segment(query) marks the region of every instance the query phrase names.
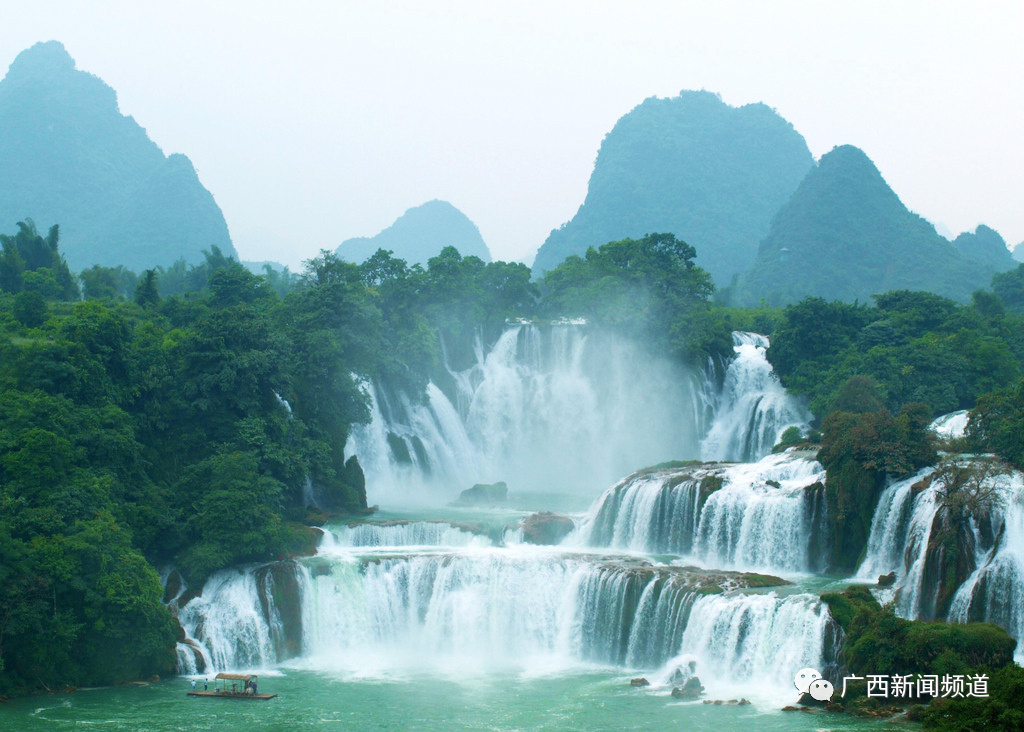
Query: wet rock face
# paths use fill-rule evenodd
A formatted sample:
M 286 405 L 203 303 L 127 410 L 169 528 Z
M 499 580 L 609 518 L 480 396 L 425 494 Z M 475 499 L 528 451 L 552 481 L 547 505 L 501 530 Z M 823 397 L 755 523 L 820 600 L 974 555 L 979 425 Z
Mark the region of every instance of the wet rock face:
M 207 671 L 207 663 L 200 649 L 196 645 L 194 641 L 190 639 L 183 639 L 181 642 L 188 646 L 189 650 L 193 655 L 195 664 L 196 672 L 201 673 Z M 183 630 L 181 634 L 185 634 Z
M 163 602 L 168 604 L 177 598 L 181 594 L 184 587 L 184 583 L 180 573 L 176 570 L 172 570 L 168 576 L 166 581 Z
M 506 482 L 501 481 L 491 484 L 476 484 L 470 488 L 462 491 L 455 505 L 466 506 L 493 505 L 503 503 L 507 498 L 508 490 Z
M 698 677 L 694 676 L 686 680 L 682 687 L 674 687 L 671 693 L 673 697 L 685 700 L 695 700 L 699 698 L 704 691 L 704 689 Z
M 257 583 L 262 613 L 272 631 L 278 659 L 283 660 L 297 656 L 302 652 L 302 616 L 300 590 L 294 562 L 284 561 L 270 564 L 258 570 Z M 279 622 L 275 623 L 272 616 L 275 612 L 279 617 Z
M 550 512 L 544 511 L 527 516 L 522 522 L 523 537 L 526 542 L 539 545 L 557 545 L 574 529 L 574 522 L 570 518 Z

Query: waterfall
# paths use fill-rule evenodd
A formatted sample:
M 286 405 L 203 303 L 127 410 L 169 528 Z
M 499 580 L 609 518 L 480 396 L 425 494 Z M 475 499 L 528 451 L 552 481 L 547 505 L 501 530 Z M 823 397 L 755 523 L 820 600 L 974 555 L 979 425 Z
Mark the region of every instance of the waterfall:
M 766 355 L 770 343 L 767 337 L 755 333 L 733 332 L 735 358 L 728 365 L 716 409 L 713 423 L 700 448 L 701 458 L 707 460 L 755 461 L 769 453 L 787 427 L 797 426 L 806 434 L 810 415 L 799 401 L 787 394 L 775 375 Z
M 971 573 L 956 586 L 943 586 L 950 581 L 936 570 L 947 560 L 933 539 L 936 527 L 943 520 L 942 495 L 949 478 L 936 468 L 926 468 L 916 475 L 889 485 L 881 495 L 873 519 L 866 554 L 857 574 L 859 579 L 874 581 L 880 574 L 895 573 L 894 598 L 898 613 L 904 617 L 929 619 L 937 614 L 955 622 L 992 621 L 1007 629 L 1015 638 L 1024 639 L 1024 475 L 1016 471 L 995 471 L 984 476 L 981 487 L 998 497 L 991 511 L 976 511 L 966 517 L 967 529 L 958 543 L 958 551 L 967 552 Z M 963 457 L 956 460 L 957 464 L 983 470 L 992 463 L 990 457 Z M 947 613 L 936 607 L 939 595 L 944 590 L 954 592 Z M 1018 648 L 1017 659 L 1024 659 L 1024 649 Z
M 1024 641 L 1024 475 L 1015 472 L 1006 482 L 1001 531 L 991 549 L 979 552 L 976 569 L 960 587 L 952 602 L 949 614 L 951 620 L 966 622 L 970 620 L 984 620 L 993 622 L 1007 629 L 1019 642 Z M 1018 662 L 1024 660 L 1024 650 L 1019 643 L 1016 655 Z
M 712 362 L 700 373 L 690 373 L 619 336 L 580 325 L 517 325 L 508 328 L 489 349 L 478 339 L 475 345 L 475 364 L 461 371 L 448 367 L 444 388 L 431 381 L 421 401 L 381 383 L 363 384 L 371 400 L 371 423 L 353 428 L 346 453 L 358 455 L 366 477 L 371 500 L 407 504 L 412 500 L 425 502 L 451 496 L 474 483 L 506 481 L 514 492 L 591 492 L 641 465 L 700 456 L 707 460 L 756 460 L 768 454 L 786 427 L 797 426 L 806 431 L 810 414 L 781 387 L 766 357 L 768 338 L 757 334 L 734 332 L 734 356 L 727 366 L 721 387 L 716 383 L 719 370 Z
M 910 478 L 895 482 L 886 487 L 880 496 L 874 512 L 865 557 L 858 570 L 857 578 L 874 581 L 881 575 L 894 571 L 902 564 L 914 505 L 912 488 L 935 470 L 929 467 Z M 918 518 L 914 533 L 919 536 L 926 529 L 930 532 L 931 518 L 930 513 L 926 521 Z
M 271 620 L 267 619 L 262 612 L 254 573 L 229 570 L 219 573 L 209 580 L 201 596 L 193 599 L 177 612 L 179 619 L 188 636 L 198 639 L 197 646 L 211 669 L 264 668 L 278 660 L 271 639 Z
M 784 673 L 790 669 L 804 668 L 800 664 L 807 660 L 811 668 L 822 669 L 826 667 L 824 644 L 831 617 L 815 595 L 801 594 L 781 598 L 773 594 L 728 595 L 706 595 L 699 598 L 691 609 L 678 657 L 665 668 L 675 675 L 677 669 L 685 669 L 693 659 L 698 659 L 697 673 L 705 684 L 712 681 L 727 689 L 734 689 L 736 697 L 756 695 L 759 690 L 771 692 L 783 685 L 781 680 L 792 682 L 792 674 Z
M 683 652 L 699 659 L 699 669 L 714 675 L 733 669 L 748 679 L 760 674 L 774 683 L 788 685 L 795 669 L 821 662 L 825 609 L 810 595 L 747 594 L 744 575 L 654 565 L 642 560 L 613 561 L 593 555 L 564 553 L 549 548 L 521 547 L 510 549 L 473 548 L 463 552 L 370 556 L 342 552 L 320 555 L 298 563 L 282 562 L 242 571 L 223 571 L 210 579 L 203 593 L 178 611 L 180 620 L 213 669 L 266 668 L 292 657 L 305 667 L 361 673 L 425 669 L 476 671 L 500 668 L 558 668 L 583 664 L 655 670 Z M 284 593 L 266 587 L 272 577 L 293 577 L 295 586 Z M 279 638 L 299 637 L 300 647 L 292 655 Z M 770 667 L 765 659 L 773 653 L 788 665 Z M 714 616 L 728 619 L 725 626 L 714 626 Z M 782 650 L 783 636 L 789 636 L 791 643 Z
M 930 430 L 939 436 L 945 438 L 961 438 L 965 436 L 969 415 L 967 410 L 960 410 L 941 416 L 933 421 L 929 426 Z
M 358 455 L 366 477 L 370 500 L 401 503 L 449 497 L 477 482 L 506 481 L 514 492 L 582 492 L 591 494 L 639 466 L 696 454 L 706 408 L 706 387 L 699 377 L 623 338 L 579 325 L 516 325 L 506 330 L 488 350 L 478 339 L 475 364 L 464 370 L 448 369 L 444 390 L 436 383 L 428 384 L 426 398 L 420 402 L 381 383 L 364 385 L 371 399 L 372 422 L 353 429 L 346 452 Z
M 176 642 L 176 666 L 178 673 L 185 675 L 193 675 L 199 672 L 199 669 L 196 656 L 196 651 L 193 646 L 187 643 Z
M 488 546 L 492 543 L 489 538 L 480 534 L 480 528 L 443 521 L 393 521 L 389 522 L 367 522 L 352 524 L 329 532 L 328 546 L 332 549 L 343 547 L 400 547 L 423 546 L 446 547 Z M 325 553 L 323 544 L 320 553 Z
M 568 541 L 582 546 L 601 547 L 661 554 L 679 554 L 707 567 L 806 572 L 825 566 L 823 553 L 824 509 L 821 486 L 825 471 L 815 459 L 791 451 L 767 456 L 755 464 L 702 465 L 647 471 L 631 476 L 609 489 L 595 503 L 579 529 Z
M 502 666 L 515 664 L 521 659 L 555 651 L 563 592 L 577 566 L 572 560 L 541 562 L 528 555 L 485 552 L 469 555 L 427 555 L 382 558 L 376 561 L 337 561 L 303 576 L 304 642 L 314 665 L 347 669 L 358 668 L 370 658 L 380 663 L 406 665 Z

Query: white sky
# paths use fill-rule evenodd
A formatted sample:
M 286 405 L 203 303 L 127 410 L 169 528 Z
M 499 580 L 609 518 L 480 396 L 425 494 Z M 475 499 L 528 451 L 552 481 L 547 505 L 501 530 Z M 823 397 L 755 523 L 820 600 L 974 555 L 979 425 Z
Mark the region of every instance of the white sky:
M 1024 239 L 1024 2 L 825 1 L 517 2 L 300 0 L 281 2 L 6 1 L 0 12 L 0 73 L 20 51 L 41 40 L 61 40 L 81 69 L 96 74 L 117 91 L 122 112 L 134 116 L 166 153 L 185 152 L 221 206 L 242 259 L 272 259 L 293 265 L 352 236 L 374 235 L 409 208 L 436 197 L 448 200 L 474 220 L 496 258 L 530 260 L 551 229 L 570 219 L 582 203 L 600 141 L 619 118 L 648 96 L 673 96 L 683 89 L 709 89 L 734 106 L 762 100 L 795 125 L 816 157 L 846 142 L 864 149 L 909 208 L 957 233 L 986 222 L 1013 245 Z

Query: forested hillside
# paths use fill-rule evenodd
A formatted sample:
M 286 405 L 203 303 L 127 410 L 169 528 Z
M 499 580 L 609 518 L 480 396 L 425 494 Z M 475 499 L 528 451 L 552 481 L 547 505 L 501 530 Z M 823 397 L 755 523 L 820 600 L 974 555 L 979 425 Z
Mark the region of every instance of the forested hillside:
M 864 453 L 863 439 L 900 458 L 893 469 L 909 470 L 934 455 L 919 435 L 933 413 L 977 406 L 971 425 L 971 443 L 1022 465 L 1022 315 L 1013 312 L 1023 290 L 1017 280 L 1004 282 L 997 294 L 979 291 L 966 306 L 926 293 L 892 292 L 868 306 L 809 299 L 783 310 L 715 308 L 710 275 L 695 264 L 696 250 L 669 233 L 612 242 L 567 260 L 535 285 L 526 265 L 483 261 L 448 247 L 421 268 L 381 251 L 357 265 L 324 251 L 295 278 L 269 269 L 260 277 L 215 249 L 200 264 L 142 271 L 95 266 L 74 277 L 60 252 L 60 228 L 41 234 L 32 222 L 23 222 L 0 241 L 0 455 L 0 694 L 120 681 L 171 671 L 178 628 L 163 603 L 159 571 L 175 566 L 193 588 L 219 568 L 310 552 L 318 534 L 311 528 L 329 516 L 367 511 L 367 487 L 357 458 L 346 454 L 347 435 L 370 416 L 363 382 L 385 379 L 421 396 L 429 379 L 476 357 L 466 345 L 478 334 L 491 344 L 511 319 L 577 317 L 647 343 L 654 351 L 699 369 L 729 356 L 733 328 L 773 333 L 770 357 L 787 388 L 806 397 L 824 424 L 829 466 L 853 465 L 851 476 L 883 468 Z M 855 555 L 864 532 L 846 535 L 836 526 L 837 556 Z M 836 434 L 843 419 L 861 424 Z M 904 443 L 922 448 L 904 456 Z
M 732 299 L 741 305 L 787 305 L 808 296 L 864 302 L 874 295 L 898 289 L 929 291 L 963 302 L 976 290 L 987 288 L 998 267 L 994 265 L 985 231 L 959 239 L 957 247 L 937 234 L 932 225 L 906 208 L 867 156 L 854 146 L 841 146 L 824 155 L 774 217 L 768 235 L 761 241 L 756 260 L 740 281 Z M 1002 259 L 1006 270 L 1013 263 Z
M 176 566 L 190 585 L 198 586 L 213 569 L 308 550 L 316 536 L 305 526 L 331 513 L 357 513 L 367 508 L 363 475 L 356 458 L 344 459 L 350 425 L 368 420 L 367 399 L 359 381 L 388 375 L 422 390 L 431 369 L 440 368 L 440 332 L 456 332 L 532 310 L 533 291 L 525 265 L 489 264 L 447 249 L 425 271 L 380 253 L 361 266 L 342 262 L 329 252 L 308 262 L 302 276 L 291 282 L 255 275 L 215 249 L 202 265 L 132 273 L 122 268 L 93 267 L 81 274 L 85 300 L 59 249 L 59 228 L 42 237 L 31 222 L 22 222 L 16 234 L 0 237 L 0 545 L 4 558 L 0 574 L 0 693 L 120 681 L 172 670 L 175 623 L 163 605 L 157 567 Z M 176 281 L 180 295 L 161 296 L 161 276 Z

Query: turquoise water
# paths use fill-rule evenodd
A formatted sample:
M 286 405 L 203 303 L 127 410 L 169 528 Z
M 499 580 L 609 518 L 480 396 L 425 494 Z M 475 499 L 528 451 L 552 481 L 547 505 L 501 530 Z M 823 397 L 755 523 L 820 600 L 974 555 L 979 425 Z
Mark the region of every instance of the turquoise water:
M 748 696 L 756 701 L 751 706 L 730 706 L 678 701 L 668 694 L 670 686 L 632 688 L 629 678 L 658 671 L 595 666 L 556 654 L 540 659 L 510 655 L 493 659 L 486 648 L 461 648 L 450 656 L 423 658 L 424 647 L 407 647 L 400 641 L 384 648 L 354 646 L 344 657 L 321 658 L 311 653 L 261 671 L 260 691 L 280 694 L 275 700 L 259 701 L 187 697 L 189 678 L 171 678 L 154 684 L 85 690 L 70 694 L 37 697 L 0 704 L 0 730 L 49 731 L 95 729 L 117 731 L 164 732 L 181 730 L 240 731 L 332 730 L 433 732 L 486 731 L 497 732 L 583 730 L 594 732 L 713 730 L 717 732 L 908 729 L 908 725 L 859 720 L 843 715 L 781 711 L 782 706 L 796 702 L 796 690 L 780 693 L 745 686 L 709 689 L 709 698 Z M 373 519 L 442 519 L 478 522 L 493 530 L 513 523 L 538 504 L 534 496 L 521 507 L 497 509 L 423 509 L 419 511 L 382 512 Z M 542 547 L 446 549 L 440 546 L 380 549 L 398 556 L 452 551 L 454 556 L 521 555 L 541 567 L 558 560 L 561 551 Z M 835 578 L 803 575 L 792 588 L 776 588 L 780 594 L 822 590 L 836 582 Z M 581 511 L 586 503 L 559 499 L 542 506 Z M 471 594 L 472 585 L 453 591 Z M 496 647 L 505 647 L 499 639 L 489 639 Z M 371 550 L 344 550 L 360 555 Z
M 595 732 L 621 732 L 655 730 L 795 731 L 908 729 L 908 725 L 858 720 L 840 714 L 783 712 L 748 706 L 718 706 L 696 702 L 680 702 L 663 693 L 631 688 L 627 676 L 603 671 L 530 678 L 494 675 L 462 681 L 427 677 L 361 680 L 336 678 L 311 672 L 285 669 L 282 676 L 261 677 L 260 691 L 281 694 L 269 702 L 186 697 L 190 682 L 180 677 L 143 687 L 117 687 L 20 700 L 0 706 L 0 728 L 27 732 L 94 729 L 137 732 L 218 731 L 356 730 L 361 731 L 457 732 L 466 730 L 498 732 L 584 730 Z

